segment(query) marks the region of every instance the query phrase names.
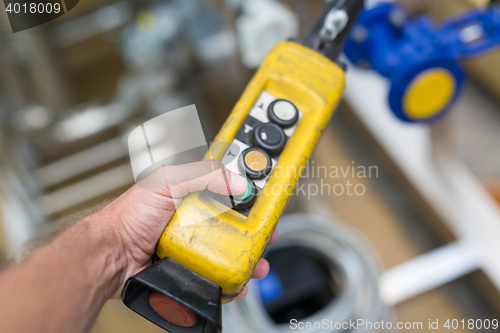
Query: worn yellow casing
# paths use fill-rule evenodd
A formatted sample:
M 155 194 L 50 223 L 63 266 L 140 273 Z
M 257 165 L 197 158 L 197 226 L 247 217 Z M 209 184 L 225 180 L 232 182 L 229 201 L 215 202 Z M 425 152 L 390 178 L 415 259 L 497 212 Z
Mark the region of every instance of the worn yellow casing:
M 231 143 L 245 120 L 259 95 L 265 91 L 276 97 L 290 100 L 304 113 L 294 133 L 287 143 L 278 161 L 265 186 L 247 217 L 232 210 L 206 220 L 205 219 L 220 203 L 200 193 L 194 193 L 185 197 L 177 212 L 185 218 L 192 216 L 193 221 L 202 221 L 189 226 L 182 226 L 176 213 L 165 229 L 157 245 L 156 252 L 160 258 L 169 257 L 190 270 L 221 286 L 225 303 L 236 297 L 244 288 L 264 251 L 300 175 L 296 170 L 303 170 L 315 147 L 325 126 L 331 117 L 341 97 L 345 83 L 344 72 L 334 62 L 310 49 L 294 42 L 282 42 L 274 48 L 249 84 L 227 120 L 216 137 L 215 142 Z M 227 145 L 213 145 L 206 158 L 223 159 Z

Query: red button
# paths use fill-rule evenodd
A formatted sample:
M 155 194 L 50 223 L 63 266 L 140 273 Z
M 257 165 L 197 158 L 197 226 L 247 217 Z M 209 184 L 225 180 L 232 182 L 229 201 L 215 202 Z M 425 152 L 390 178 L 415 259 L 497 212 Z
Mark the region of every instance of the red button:
M 155 311 L 162 317 L 168 321 L 180 326 L 185 327 L 191 327 L 197 323 L 197 317 L 191 309 L 167 296 L 159 293 L 152 293 L 149 298 L 150 304 Z

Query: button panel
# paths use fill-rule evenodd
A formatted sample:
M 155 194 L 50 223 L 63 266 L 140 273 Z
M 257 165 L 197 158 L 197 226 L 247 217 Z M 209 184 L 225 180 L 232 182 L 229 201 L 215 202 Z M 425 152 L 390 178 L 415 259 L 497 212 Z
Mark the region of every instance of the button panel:
M 254 201 L 265 185 L 269 176 L 276 164 L 288 140 L 293 134 L 303 114 L 302 112 L 297 110 L 292 100 L 277 99 L 267 92 L 262 92 L 226 153 L 222 160 L 223 164 L 230 170 L 247 178 L 255 190 L 255 196 L 251 204 L 245 208 L 237 203 L 239 199 L 234 198 L 234 203 L 232 207 L 242 215 L 248 216 Z

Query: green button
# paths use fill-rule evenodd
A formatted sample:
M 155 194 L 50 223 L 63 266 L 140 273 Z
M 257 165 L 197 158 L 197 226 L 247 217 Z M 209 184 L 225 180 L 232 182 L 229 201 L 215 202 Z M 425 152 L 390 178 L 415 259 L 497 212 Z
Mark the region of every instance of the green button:
M 244 200 L 249 197 L 251 196 L 252 192 L 252 187 L 250 182 L 248 182 L 248 186 L 246 192 L 244 194 L 236 196 L 233 197 L 237 199 L 238 200 Z

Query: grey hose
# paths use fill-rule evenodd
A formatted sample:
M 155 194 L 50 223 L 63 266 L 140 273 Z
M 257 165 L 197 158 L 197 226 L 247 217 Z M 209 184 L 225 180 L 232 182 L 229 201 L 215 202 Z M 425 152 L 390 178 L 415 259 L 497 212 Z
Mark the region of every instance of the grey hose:
M 378 280 L 380 269 L 379 261 L 374 257 L 373 252 L 359 236 L 339 223 L 323 217 L 312 215 L 299 214 L 282 217 L 278 227 L 279 235 L 278 241 L 268 249 L 275 250 L 285 247 L 297 246 L 308 248 L 322 257 L 340 287 L 334 299 L 324 308 L 310 317 L 300 320 L 304 322 L 321 322 L 325 319 L 340 323 L 363 319 L 373 323 L 383 321 L 388 322 L 390 312 L 380 301 Z M 223 307 L 224 331 L 232 333 L 278 333 L 299 331 L 308 333 L 333 332 L 378 332 L 364 327 L 353 330 L 323 328 L 307 329 L 291 329 L 290 324 L 276 324 L 267 313 L 258 295 L 257 284 L 253 281 L 249 283 L 250 291 L 245 300 L 233 302 Z

